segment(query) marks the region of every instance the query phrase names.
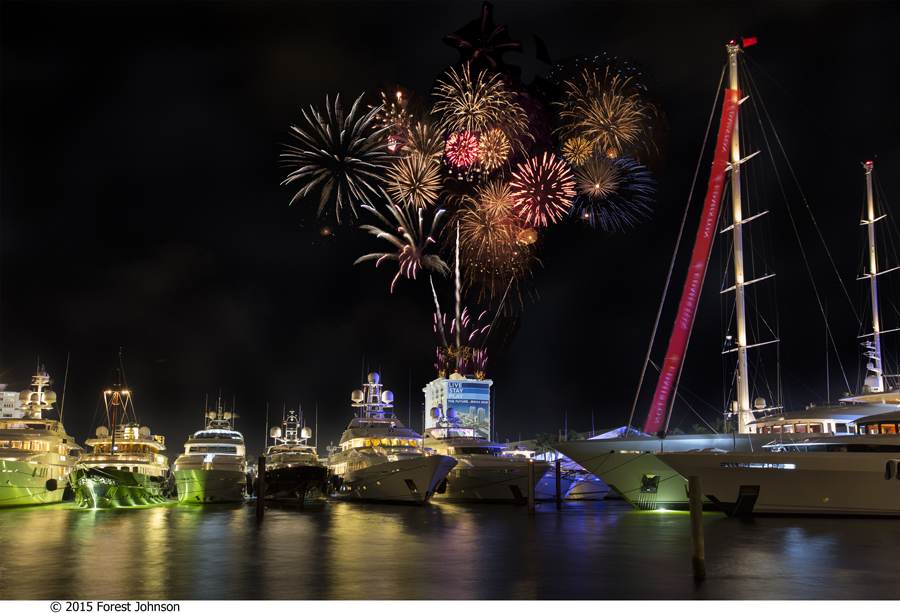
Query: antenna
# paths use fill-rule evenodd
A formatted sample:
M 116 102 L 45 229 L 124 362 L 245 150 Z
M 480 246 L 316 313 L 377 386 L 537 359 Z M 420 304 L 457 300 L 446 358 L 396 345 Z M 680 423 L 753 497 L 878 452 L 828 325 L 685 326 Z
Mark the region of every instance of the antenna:
M 69 363 L 70 351 L 67 354 L 67 361 L 65 374 L 64 379 L 64 383 L 59 413 L 59 419 L 60 423 L 62 423 L 65 395 L 66 386 L 67 382 L 67 378 Z

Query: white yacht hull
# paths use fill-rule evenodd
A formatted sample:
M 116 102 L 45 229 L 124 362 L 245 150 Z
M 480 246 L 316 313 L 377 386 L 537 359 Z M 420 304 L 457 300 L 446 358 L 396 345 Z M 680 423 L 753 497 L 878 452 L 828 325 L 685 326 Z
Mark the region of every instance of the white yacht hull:
M 442 485 L 435 497 L 437 501 L 460 502 L 490 502 L 516 504 L 527 504 L 528 496 L 528 461 L 514 458 L 490 456 L 465 456 L 458 458 L 459 464 L 450 471 L 446 479 L 446 486 Z M 536 462 L 535 471 L 535 494 L 537 500 L 540 483 L 550 467 L 546 462 Z M 553 494 L 555 497 L 555 480 L 553 486 Z
M 222 503 L 241 502 L 247 501 L 247 480 L 245 472 L 238 470 L 214 469 L 192 469 L 178 470 L 174 471 L 175 476 L 179 502 L 187 504 Z
M 556 501 L 557 484 L 555 468 L 551 465 L 546 473 L 538 481 L 535 491 L 535 499 L 539 502 Z M 569 493 L 575 484 L 575 479 L 566 473 L 562 473 L 560 481 L 560 493 L 562 498 L 566 499 Z
M 340 481 L 334 492 L 334 496 L 344 500 L 351 500 L 424 505 L 428 502 L 440 484 L 457 462 L 451 458 L 438 455 L 418 457 L 396 461 L 386 461 L 359 469 L 348 471 L 339 477 Z
M 661 440 L 654 437 L 599 439 L 563 442 L 552 447 L 597 477 L 636 508 L 643 510 L 674 509 L 687 510 L 689 504 L 682 477 L 653 454 L 659 451 L 687 451 L 713 448 L 730 451 L 749 452 L 771 441 L 772 435 L 739 435 L 735 437 L 729 434 L 711 435 L 673 435 Z M 704 499 L 707 506 L 713 507 L 712 501 Z
M 814 515 L 900 516 L 900 483 L 895 470 L 886 476 L 886 465 L 892 460 L 895 464 L 900 456 L 896 452 L 874 453 L 818 452 L 699 453 L 660 453 L 657 458 L 682 475 L 700 477 L 702 492 L 729 515 L 791 514 Z M 683 489 L 687 481 L 682 476 L 679 480 Z
M 608 494 L 610 487 L 602 481 L 592 475 L 577 475 L 574 484 L 565 499 L 569 501 L 596 501 L 603 500 Z
M 25 460 L 0 459 L 0 507 L 36 505 L 57 503 L 62 501 L 67 483 L 67 474 L 74 469 L 74 465 L 58 464 L 51 463 L 44 458 Z

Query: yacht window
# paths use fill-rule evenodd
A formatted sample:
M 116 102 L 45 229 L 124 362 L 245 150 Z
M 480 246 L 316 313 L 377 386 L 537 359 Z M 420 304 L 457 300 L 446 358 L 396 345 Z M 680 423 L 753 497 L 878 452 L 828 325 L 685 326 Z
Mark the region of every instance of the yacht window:
M 877 434 L 879 433 L 879 429 L 877 424 L 875 425 L 869 425 L 867 428 L 867 433 L 870 434 Z
M 808 424 L 796 424 L 795 427 L 796 429 L 796 433 L 807 433 L 808 428 Z
M 823 424 L 817 423 L 813 423 L 809 424 L 809 433 L 821 433 L 823 432 L 822 425 Z
M 846 423 L 836 423 L 835 426 L 835 433 L 846 433 L 848 432 L 848 428 Z
M 881 430 L 882 434 L 896 434 L 898 431 L 897 424 L 881 424 Z

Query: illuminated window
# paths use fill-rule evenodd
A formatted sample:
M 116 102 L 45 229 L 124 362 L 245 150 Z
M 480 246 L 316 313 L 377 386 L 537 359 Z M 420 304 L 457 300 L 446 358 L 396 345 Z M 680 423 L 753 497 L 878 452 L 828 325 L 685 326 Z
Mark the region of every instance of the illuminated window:
M 896 434 L 898 431 L 897 424 L 881 424 L 881 432 L 884 434 Z

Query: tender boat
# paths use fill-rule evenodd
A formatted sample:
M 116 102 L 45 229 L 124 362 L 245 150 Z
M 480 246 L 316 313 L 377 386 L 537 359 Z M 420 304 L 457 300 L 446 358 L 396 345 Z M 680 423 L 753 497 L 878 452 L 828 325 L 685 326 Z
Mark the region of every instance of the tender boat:
M 43 412 L 54 410 L 53 404 L 56 400 L 56 393 L 49 389 L 50 377 L 41 367 L 32 378 L 31 389 L 19 393 L 21 404 L 15 412 L 22 416 L 0 419 L 0 507 L 47 504 L 61 502 L 66 491 L 68 474 L 75 468 L 78 457 L 82 449 L 65 430 L 61 421 L 43 418 Z
M 435 500 L 453 502 L 486 502 L 520 504 L 528 503 L 529 464 L 533 464 L 535 489 L 550 468 L 550 463 L 515 455 L 506 455 L 507 447 L 500 443 L 494 443 L 479 435 L 474 427 L 465 427 L 460 424 L 452 407 L 445 410 L 440 405 L 431 409 L 431 414 L 438 422 L 439 426 L 426 429 L 424 435 L 424 444 L 427 449 L 441 455 L 453 458 L 459 463 L 452 469 L 438 489 Z
M 116 381 L 112 389 L 104 392 L 109 427 L 101 426 L 96 429 L 96 438 L 86 440 L 86 445 L 92 448 L 91 452 L 82 455 L 76 469 L 69 474 L 69 479 L 75 492 L 75 502 L 79 507 L 92 509 L 148 507 L 167 502 L 168 486 L 168 461 L 161 453 L 165 448 L 164 437 L 151 434 L 150 429 L 139 425 L 133 407 L 130 391 L 124 387 L 120 352 L 117 365 Z
M 343 434 L 339 445 L 329 457 L 328 464 L 332 477 L 332 495 L 340 499 L 391 503 L 426 504 L 457 462 L 454 458 L 440 455 L 426 455 L 422 446 L 422 437 L 406 427 L 391 413 L 394 394 L 386 390 L 382 393 L 379 373 L 370 373 L 363 390 L 356 390 L 351 394 L 352 405 L 358 412 Z
M 189 504 L 222 503 L 243 502 L 247 500 L 247 465 L 245 441 L 241 433 L 232 428 L 236 414 L 224 411 L 220 400 L 215 411 L 210 411 L 205 416 L 206 425 L 204 429 L 193 434 L 185 444 L 183 453 L 176 460 L 173 467 L 179 502 Z
M 267 448 L 265 452 L 265 499 L 274 502 L 301 502 L 307 499 L 323 496 L 328 479 L 326 466 L 320 462 L 315 448 L 305 443 L 312 435 L 311 428 L 303 427 L 294 412 L 290 410 L 281 427 L 275 426 L 270 431 L 270 436 L 276 440 L 276 444 Z
M 764 446 L 763 450 L 755 453 L 713 452 L 657 453 L 659 459 L 684 477 L 680 482 L 685 485 L 687 477 L 699 477 L 701 491 L 721 510 L 730 516 L 774 515 L 900 516 L 900 434 L 862 434 L 843 436 L 812 436 L 791 440 L 785 437 Z M 896 432 L 900 418 L 900 412 L 894 412 L 881 420 Z

